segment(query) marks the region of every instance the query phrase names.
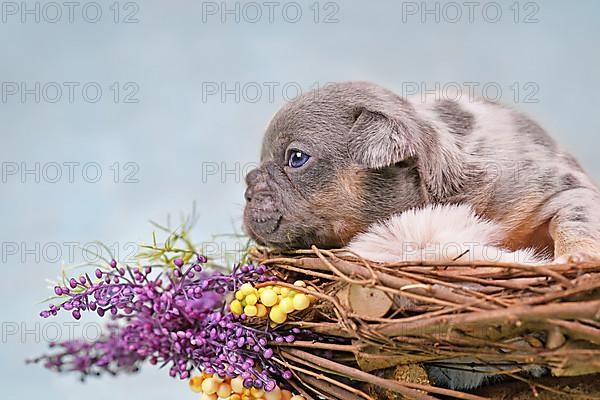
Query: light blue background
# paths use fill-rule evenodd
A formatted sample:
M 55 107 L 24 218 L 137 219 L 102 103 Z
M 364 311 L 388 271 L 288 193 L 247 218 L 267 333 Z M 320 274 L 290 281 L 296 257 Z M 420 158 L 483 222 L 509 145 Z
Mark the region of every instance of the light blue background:
M 356 79 L 371 80 L 401 92 L 404 82 L 425 83 L 428 89 L 451 82 L 497 83 L 503 90 L 503 102 L 514 103 L 510 86 L 517 82 L 522 91 L 527 81 L 537 84 L 536 103 L 523 103 L 525 92 L 520 93 L 516 106 L 540 120 L 564 146 L 571 150 L 595 179 L 600 175 L 597 144 L 600 128 L 599 1 L 538 1 L 537 23 L 522 23 L 533 9 L 520 2 L 519 24 L 514 22 L 513 1 L 500 1 L 503 14 L 499 23 L 486 22 L 478 6 L 472 24 L 464 13 L 459 23 L 436 22 L 431 14 L 423 24 L 419 15 L 407 16 L 404 23 L 401 1 L 337 1 L 336 23 L 322 23 L 323 17 L 336 9 L 320 1 L 320 22 L 315 24 L 310 2 L 299 2 L 304 13 L 297 24 L 285 21 L 279 4 L 272 24 L 265 13 L 259 22 L 235 21 L 232 15 L 222 24 L 219 15 L 203 17 L 201 1 L 139 1 L 138 24 L 113 23 L 112 2 L 100 2 L 104 14 L 98 24 L 83 21 L 80 5 L 71 24 L 65 14 L 58 23 L 34 22 L 31 15 L 24 24 L 18 16 L 6 15 L 6 22 L 0 22 L 0 82 L 28 83 L 97 82 L 104 91 L 98 103 L 87 103 L 76 89 L 73 104 L 64 96 L 58 103 L 35 102 L 31 94 L 23 104 L 17 94 L 0 103 L 0 162 L 43 166 L 53 162 L 99 163 L 103 174 L 98 184 L 85 182 L 78 167 L 72 184 L 65 175 L 58 183 L 35 182 L 33 176 L 9 176 L 0 184 L 1 244 L 18 243 L 18 255 L 2 254 L 3 273 L 0 282 L 2 337 L 0 363 L 0 378 L 3 399 L 123 399 L 129 396 L 150 399 L 195 397 L 184 385 L 167 377 L 167 372 L 148 367 L 138 377 L 102 378 L 81 385 L 74 376 L 59 376 L 38 366 L 25 366 L 23 360 L 46 350 L 43 325 L 36 329 L 41 300 L 48 293 L 45 279 L 55 277 L 60 265 L 24 253 L 23 245 L 73 242 L 86 243 L 97 239 L 123 249 L 127 242 L 147 239 L 151 231 L 147 219 L 164 221 L 168 213 L 188 212 L 195 199 L 201 219 L 194 233 L 198 241 L 209 241 L 212 234 L 234 232 L 240 225 L 244 189 L 240 174 L 202 178 L 203 163 L 224 163 L 231 170 L 238 162 L 241 170 L 257 161 L 261 134 L 271 115 L 285 102 L 281 88 L 287 84 L 291 94 L 296 83 L 304 90 L 332 81 Z M 237 103 L 231 94 L 222 102 L 219 96 L 202 97 L 205 82 L 225 83 L 228 88 L 255 82 L 264 88 L 261 100 L 252 103 L 253 92 L 248 92 Z M 109 85 L 133 82 L 139 86 L 138 103 L 114 103 Z M 136 162 L 138 183 L 123 183 L 123 163 Z M 273 101 L 268 98 L 264 82 L 278 82 Z M 117 184 L 109 167 L 119 161 L 122 173 Z M 6 336 L 9 323 L 19 326 L 19 334 Z M 38 332 L 21 339 L 21 327 Z M 61 324 L 69 318 L 57 318 Z

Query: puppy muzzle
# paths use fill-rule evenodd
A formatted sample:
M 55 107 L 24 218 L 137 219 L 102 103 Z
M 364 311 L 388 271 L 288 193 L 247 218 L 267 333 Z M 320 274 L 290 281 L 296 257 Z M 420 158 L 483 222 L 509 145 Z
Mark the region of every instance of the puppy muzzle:
M 259 240 L 265 235 L 269 235 L 276 231 L 282 218 L 282 213 L 277 205 L 277 201 L 266 180 L 262 172 L 258 170 L 252 170 L 246 178 L 248 186 L 245 193 L 245 198 L 247 203 L 244 214 L 244 222 L 249 234 Z
M 276 231 L 282 217 L 281 213 L 277 207 L 272 195 L 265 193 L 259 193 L 252 197 L 246 209 L 248 214 L 247 216 L 251 225 L 250 227 L 252 231 L 260 236 L 262 234 L 269 234 Z

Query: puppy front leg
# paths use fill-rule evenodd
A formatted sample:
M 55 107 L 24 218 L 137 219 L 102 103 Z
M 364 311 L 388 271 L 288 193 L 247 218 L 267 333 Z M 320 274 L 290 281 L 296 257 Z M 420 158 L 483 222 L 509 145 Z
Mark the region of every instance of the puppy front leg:
M 581 261 L 592 258 L 600 258 L 600 195 L 595 189 L 579 188 L 561 192 L 548 204 L 553 211 L 549 225 L 549 232 L 554 242 L 554 254 L 556 262 L 567 262 L 571 256 L 574 261 Z

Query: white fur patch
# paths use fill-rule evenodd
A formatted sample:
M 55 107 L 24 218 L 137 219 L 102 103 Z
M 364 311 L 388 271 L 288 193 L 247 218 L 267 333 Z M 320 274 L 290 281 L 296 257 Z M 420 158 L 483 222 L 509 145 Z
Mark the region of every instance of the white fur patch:
M 494 262 L 513 262 L 535 264 L 547 261 L 535 257 L 533 250 L 527 249 L 512 252 L 498 247 L 505 235 L 504 230 L 497 224 L 477 216 L 469 205 L 439 205 L 410 210 L 394 215 L 384 222 L 373 224 L 367 232 L 357 235 L 346 248 L 368 260 L 377 262 L 422 261 L 450 262 L 454 260 L 469 262 L 479 261 Z

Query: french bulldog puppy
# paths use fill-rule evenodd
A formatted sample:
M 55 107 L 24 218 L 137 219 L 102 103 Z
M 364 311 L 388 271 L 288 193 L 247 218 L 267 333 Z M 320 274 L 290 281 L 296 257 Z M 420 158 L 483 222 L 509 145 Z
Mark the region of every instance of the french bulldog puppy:
M 362 82 L 346 82 L 303 95 L 286 105 L 274 116 L 264 136 L 260 166 L 248 174 L 244 218 L 245 231 L 259 243 L 281 249 L 305 248 L 314 245 L 324 248 L 340 248 L 345 246 L 377 261 L 407 259 L 401 247 L 409 239 L 439 242 L 457 241 L 448 229 L 448 223 L 463 234 L 458 238 L 475 237 L 481 246 L 502 248 L 503 255 L 531 255 L 531 249 L 542 255 L 554 256 L 556 260 L 600 256 L 600 192 L 572 156 L 560 149 L 537 123 L 510 108 L 486 101 L 450 100 L 423 102 L 418 99 L 405 99 L 379 86 Z M 453 388 L 473 388 L 494 378 L 485 371 L 467 371 L 446 366 L 428 366 L 430 376 L 437 384 Z M 415 233 L 414 229 L 421 229 L 434 223 L 435 231 Z M 450 366 L 459 360 L 448 360 Z M 405 212 L 417 208 L 420 212 Z
M 379 86 L 363 82 L 345 82 L 302 95 L 279 110 L 270 122 L 263 140 L 260 166 L 248 173 L 244 225 L 248 234 L 259 243 L 280 249 L 305 248 L 314 245 L 325 248 L 341 248 L 372 224 L 409 209 L 428 205 L 463 204 L 470 206 L 477 214 L 499 225 L 507 234 L 501 247 L 513 250 L 531 247 L 541 253 L 546 252 L 561 260 L 600 256 L 600 192 L 573 157 L 559 147 L 537 123 L 508 107 L 485 101 L 405 99 Z

